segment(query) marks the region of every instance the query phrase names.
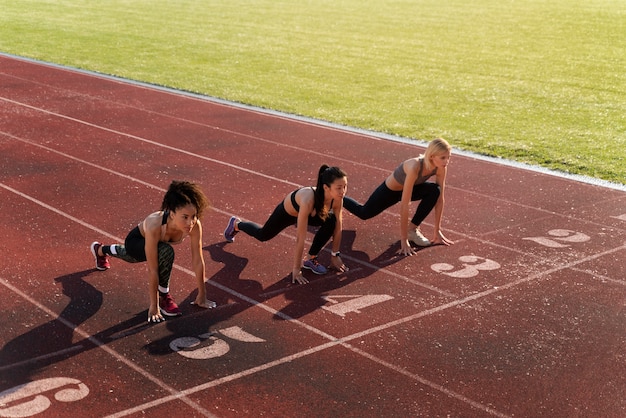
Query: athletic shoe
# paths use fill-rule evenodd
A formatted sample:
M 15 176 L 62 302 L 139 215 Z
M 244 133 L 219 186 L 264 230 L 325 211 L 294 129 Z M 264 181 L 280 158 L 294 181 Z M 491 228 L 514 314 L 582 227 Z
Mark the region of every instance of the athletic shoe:
M 306 260 L 303 264 L 303 268 L 310 270 L 314 273 L 319 275 L 326 274 L 328 270 L 322 265 L 317 261 L 317 257 L 316 257 Z
M 110 268 L 109 258 L 107 255 L 101 256 L 98 255 L 98 251 L 102 244 L 98 242 L 93 242 L 91 245 L 91 251 L 95 259 L 96 263 L 96 269 L 102 271 L 106 270 Z
M 239 232 L 235 228 L 236 223 L 241 221 L 235 216 L 231 217 L 225 230 L 224 231 L 224 236 L 226 240 L 230 243 L 234 242 L 235 235 Z
M 418 246 L 423 247 L 431 245 L 431 242 L 421 233 L 419 229 L 412 229 L 408 231 L 408 240 L 414 243 Z
M 169 293 L 165 296 L 160 296 L 159 307 L 160 307 L 160 311 L 163 315 L 168 316 L 178 316 L 182 315 L 182 313 L 177 305 Z

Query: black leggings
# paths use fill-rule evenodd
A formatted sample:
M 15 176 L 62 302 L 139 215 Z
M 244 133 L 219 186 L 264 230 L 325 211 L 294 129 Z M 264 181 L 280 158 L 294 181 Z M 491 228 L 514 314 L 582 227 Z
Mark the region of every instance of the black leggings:
M 112 245 L 111 248 L 103 247 L 103 252 L 113 257 L 118 258 L 130 263 L 146 262 L 145 243 L 145 239 L 141 234 L 138 226 L 129 232 L 125 240 L 125 244 Z M 163 242 L 158 242 L 158 264 L 159 292 L 168 294 L 170 278 L 175 256 L 174 250 L 170 244 Z
M 402 191 L 391 191 L 384 182 L 378 186 L 363 206 L 350 197 L 345 196 L 343 200 L 344 208 L 361 219 L 366 220 L 378 215 L 391 206 L 401 201 L 402 195 Z M 433 209 L 440 195 L 440 188 L 436 183 L 426 182 L 414 186 L 412 192 L 411 201 L 421 200 L 411 221 L 414 225 L 419 226 L 426 217 Z
M 283 230 L 289 226 L 297 224 L 297 217 L 289 215 L 285 209 L 282 201 L 275 209 L 263 226 L 261 226 L 253 222 L 239 222 L 238 229 L 262 242 L 267 241 L 273 238 Z M 333 235 L 336 223 L 336 216 L 331 212 L 325 220 L 309 216 L 307 225 L 320 227 L 315 236 L 309 251 L 309 256 L 317 256 L 321 250 Z

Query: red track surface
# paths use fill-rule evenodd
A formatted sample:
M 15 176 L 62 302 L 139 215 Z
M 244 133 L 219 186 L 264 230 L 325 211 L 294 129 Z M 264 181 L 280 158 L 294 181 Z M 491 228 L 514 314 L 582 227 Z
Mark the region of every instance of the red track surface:
M 419 147 L 51 66 L 0 56 L 0 195 L 2 250 L 0 289 L 2 321 L 0 337 L 0 418 L 23 411 L 23 416 L 179 416 L 467 416 L 626 417 L 626 192 L 456 155 L 450 167 L 444 231 L 457 245 L 426 248 L 411 258 L 397 257 L 397 215 L 395 209 L 365 223 L 346 213 L 342 253 L 351 270 L 348 274 L 314 277 L 308 286 L 291 285 L 288 278 L 295 230 L 291 229 L 263 244 L 240 234 L 234 244 L 225 244 L 221 233 L 231 213 L 262 223 L 283 196 L 299 185 L 312 185 L 321 163 L 341 166 L 349 175 L 349 194 L 363 200 L 401 160 L 423 152 Z M 219 307 L 206 311 L 189 306 L 195 292 L 186 247 L 179 251 L 171 288 L 185 315 L 154 326 L 145 325 L 147 299 L 144 267 L 113 260 L 110 271 L 96 272 L 89 249 L 91 241 L 117 242 L 146 214 L 158 208 L 164 189 L 173 178 L 200 182 L 216 208 L 204 218 L 207 290 Z M 430 217 L 422 230 L 430 234 Z

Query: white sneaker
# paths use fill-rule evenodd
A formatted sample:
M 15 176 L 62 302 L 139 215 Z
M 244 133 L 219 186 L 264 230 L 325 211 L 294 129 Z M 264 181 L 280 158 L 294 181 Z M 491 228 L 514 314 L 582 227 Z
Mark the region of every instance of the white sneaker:
M 431 245 L 431 242 L 421 233 L 419 229 L 412 229 L 408 231 L 408 240 L 414 243 L 418 246 L 423 247 Z

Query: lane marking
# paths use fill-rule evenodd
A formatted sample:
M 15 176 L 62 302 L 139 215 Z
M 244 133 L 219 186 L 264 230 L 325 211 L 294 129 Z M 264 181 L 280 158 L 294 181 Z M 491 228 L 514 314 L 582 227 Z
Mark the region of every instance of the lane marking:
M 15 368 L 31 364 L 36 363 L 42 360 L 45 360 L 56 357 L 61 357 L 70 353 L 77 351 L 83 350 L 85 346 L 78 344 L 80 345 L 73 346 L 51 353 L 35 357 L 25 360 L 8 364 L 0 367 L 0 372 L 2 372 Z
M 526 277 L 510 283 L 475 294 L 399 319 L 338 339 L 318 329 L 291 317 L 268 306 L 218 283 L 209 281 L 207 283 L 258 307 L 284 319 L 289 320 L 310 331 L 331 341 L 318 347 L 294 354 L 275 361 L 271 362 L 191 388 L 182 391 L 178 391 L 170 387 L 137 365 L 72 324 L 63 318 L 59 318 L 60 321 L 120 361 L 126 364 L 141 375 L 154 382 L 171 393 L 170 397 L 166 396 L 155 401 L 116 413 L 111 417 L 125 416 L 149 407 L 157 406 L 175 399 L 183 400 L 195 409 L 195 403 L 185 397 L 187 395 L 267 369 L 313 353 L 335 345 L 378 332 L 449 309 L 453 307 L 483 298 L 530 281 L 536 280 L 558 271 L 570 268 L 580 264 L 626 248 L 626 242 L 621 247 L 613 248 L 597 254 Z M 1 278 L 1 283 L 52 317 L 57 315 Z M 468 399 L 450 390 L 442 391 L 449 396 L 460 396 L 456 399 L 462 400 L 475 407 L 482 404 Z M 40 201 L 0 183 L 0 186 L 38 204 Z M 76 219 L 59 210 L 41 202 L 46 208 L 71 219 Z M 420 377 L 419 382 L 427 384 L 432 383 L 431 387 L 438 390 L 441 386 Z M 192 271 L 175 264 L 175 268 L 193 276 Z M 96 228 L 84 222 L 77 220 L 80 224 L 96 231 Z M 492 413 L 492 409 L 484 405 L 480 408 L 486 412 Z M 207 416 L 212 416 L 208 410 L 200 409 Z M 389 367 L 389 363 L 383 362 L 382 366 Z M 391 370 L 401 370 L 394 366 Z M 404 375 L 413 375 L 408 372 Z
M 123 137 L 129 138 L 155 146 L 214 163 L 218 165 L 224 166 L 268 179 L 274 181 L 291 185 L 295 187 L 300 187 L 299 184 L 272 176 L 240 166 L 215 159 L 161 143 L 138 136 L 102 126 L 61 114 L 18 102 L 8 99 L 0 97 L 0 100 L 2 100 L 50 115 L 107 132 Z
M 355 353 L 372 361 L 382 366 L 384 366 L 398 373 L 408 377 L 426 386 L 443 393 L 451 398 L 454 398 L 475 408 L 491 415 L 502 418 L 507 418 L 511 416 L 502 413 L 490 407 L 473 400 L 457 392 L 451 390 L 442 385 L 435 383 L 405 369 L 381 359 L 375 356 L 349 344 L 342 344 L 342 345 Z
M 543 273 L 539 273 L 538 275 L 529 276 L 529 279 L 527 280 L 533 280 L 539 278 L 544 274 L 549 274 L 551 273 L 544 272 Z M 470 300 L 474 300 L 473 299 L 465 298 L 464 299 L 460 299 L 461 303 L 465 303 Z M 501 286 L 496 290 L 500 291 L 499 290 L 504 288 L 508 286 Z M 484 297 L 492 293 L 492 292 L 490 293 L 486 293 L 480 297 Z M 390 364 L 389 364 L 385 366 L 387 367 L 392 366 L 392 367 L 396 367 Z M 192 153 L 188 153 L 186 154 L 197 156 L 197 155 Z M 442 305 L 441 306 L 446 308 L 443 309 L 447 309 L 446 305 Z M 175 148 L 164 146 L 167 148 L 175 149 Z M 161 146 L 160 144 L 156 143 L 154 144 L 160 146 Z M 555 271 L 560 269 L 561 268 L 557 268 Z M 548 213 L 554 213 L 549 211 L 548 211 Z M 238 167 L 233 165 L 232 167 Z M 559 215 L 561 216 L 563 215 L 557 214 L 555 215 Z M 328 344 L 333 344 L 334 346 L 334 343 L 330 343 Z M 105 169 L 101 167 L 99 167 L 102 169 Z M 243 171 L 248 171 L 244 169 Z M 564 268 L 568 268 L 566 267 L 561 267 Z M 391 325 L 389 326 L 393 326 L 395 325 Z M 441 387 L 444 389 L 446 388 Z M 34 202 L 36 201 L 34 200 L 33 200 Z M 109 236 L 106 234 L 105 234 L 105 235 Z M 620 249 L 624 247 L 619 248 Z M 257 174 L 259 173 L 254 173 Z M 282 180 L 277 180 L 280 181 Z M 614 250 L 609 250 L 612 251 Z M 550 271 L 549 269 L 548 272 Z M 427 315 L 422 315 L 425 316 Z M 392 324 L 394 323 L 389 323 Z M 400 370 L 395 370 L 398 371 Z M 251 170 L 250 172 L 252 172 Z M 259 175 L 261 175 L 260 173 Z M 50 206 L 49 208 L 51 208 Z M 93 227 L 92 229 L 94 229 Z M 505 246 L 504 248 L 506 248 Z M 441 310 L 443 310 L 442 308 Z M 269 362 L 268 364 L 270 364 Z M 250 370 L 252 370 L 251 368 Z M 419 377 L 418 375 L 417 377 Z M 202 390 L 201 388 L 200 390 Z M 480 405 L 479 403 L 478 405 Z M 537 277 L 534 277 L 535 276 Z
M 110 75 L 15 55 L 0 51 L 0 57 L 25 62 L 35 66 L 54 68 L 58 71 L 73 74 L 78 74 L 95 78 L 98 82 L 107 81 L 147 91 L 154 91 L 221 107 L 258 114 L 264 117 L 270 117 L 352 135 L 366 138 L 376 141 L 386 141 L 391 143 L 419 147 L 425 150 L 428 144 L 426 140 L 404 137 L 342 125 L 326 121 L 263 108 L 200 94 L 148 83 L 136 80 L 132 80 Z M 547 168 L 475 153 L 458 149 L 454 153 L 466 158 L 500 166 L 509 167 L 546 175 L 556 178 L 614 190 L 626 191 L 626 184 L 621 184 L 587 176 L 551 170 Z M 5 76 L 24 81 L 29 83 L 71 92 L 76 94 L 75 90 L 63 89 L 59 87 L 35 81 L 4 72 Z M 120 103 L 108 100 L 102 97 L 85 95 L 84 93 L 77 93 L 82 96 L 120 105 Z M 163 114 L 151 110 L 125 104 L 121 105 L 158 115 Z M 360 163 L 353 163 L 389 173 L 389 169 L 384 169 Z M 260 138 L 259 139 L 282 146 L 287 145 Z M 212 128 L 216 128 L 209 125 L 203 125 Z M 326 158 L 327 154 L 320 154 Z M 170 115 L 163 115 L 174 118 Z
M 165 189 L 125 174 L 98 165 L 67 154 L 29 140 L 17 137 L 7 134 L 10 138 L 45 150 L 67 158 L 72 160 L 123 178 L 130 181 L 136 182 L 152 189 L 165 192 Z M 353 262 L 400 279 L 440 294 L 451 297 L 457 296 L 429 284 L 418 281 L 402 275 L 398 274 L 386 269 L 350 256 L 342 254 L 342 257 Z M 118 242 L 123 242 L 123 239 L 111 235 L 68 214 L 57 210 L 51 206 L 32 197 L 18 191 L 0 182 L 0 186 L 31 201 L 73 221 L 78 223 L 87 228 L 93 230 Z M 233 214 L 216 207 L 211 207 L 212 211 L 229 216 Z M 298 237 L 283 231 L 279 234 L 296 242 Z M 311 241 L 307 238 L 307 243 Z M 326 248 L 324 251 L 329 252 Z
M 164 390 L 172 394 L 177 394 L 180 392 L 163 381 L 150 373 L 103 343 L 71 322 L 59 315 L 20 290 L 4 279 L 0 277 L 0 283 L 13 292 L 40 310 L 69 328 L 82 337 L 95 345 L 148 380 L 152 382 Z M 197 403 L 186 397 L 181 396 L 180 399 L 192 408 L 207 417 L 213 417 L 214 415 Z

